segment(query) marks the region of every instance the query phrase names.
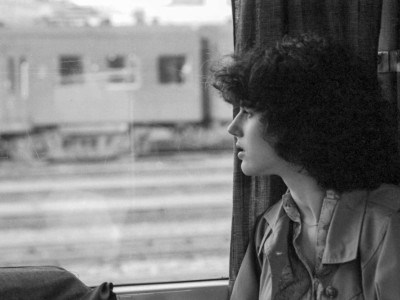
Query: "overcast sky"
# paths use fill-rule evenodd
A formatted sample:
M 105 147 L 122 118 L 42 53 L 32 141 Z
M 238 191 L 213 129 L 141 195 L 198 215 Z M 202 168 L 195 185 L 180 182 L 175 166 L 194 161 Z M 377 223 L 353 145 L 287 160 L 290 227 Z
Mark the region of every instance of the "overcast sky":
M 138 7 L 151 7 L 164 6 L 168 4 L 172 0 L 70 0 L 70 1 L 79 5 L 85 5 L 102 7 L 113 8 L 117 10 L 131 10 Z

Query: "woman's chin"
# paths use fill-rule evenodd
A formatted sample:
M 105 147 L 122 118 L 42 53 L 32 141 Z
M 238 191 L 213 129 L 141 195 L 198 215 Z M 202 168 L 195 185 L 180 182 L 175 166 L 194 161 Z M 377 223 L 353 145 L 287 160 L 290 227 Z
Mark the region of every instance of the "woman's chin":
M 248 166 L 242 162 L 241 167 L 242 172 L 247 176 L 256 176 L 260 175 L 257 171 L 252 168 Z
M 273 175 L 264 169 L 259 168 L 259 166 L 249 165 L 245 162 L 243 160 L 241 164 L 241 169 L 244 175 L 245 174 L 247 176 L 256 176 Z

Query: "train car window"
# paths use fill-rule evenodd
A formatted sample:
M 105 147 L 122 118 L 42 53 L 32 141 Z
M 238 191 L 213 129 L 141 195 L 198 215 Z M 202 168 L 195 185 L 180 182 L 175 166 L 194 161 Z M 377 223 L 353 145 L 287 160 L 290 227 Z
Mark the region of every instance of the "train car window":
M 138 84 L 139 78 L 139 67 L 137 58 L 133 55 L 126 56 L 122 55 L 108 55 L 106 59 L 107 60 L 108 74 L 108 82 L 113 83 L 127 83 L 131 84 L 134 83 Z
M 173 55 L 169 56 L 163 56 L 159 57 L 158 61 L 159 71 L 159 82 L 164 84 L 175 83 L 180 83 L 178 84 L 184 83 L 185 79 L 184 68 L 186 61 L 186 57 L 183 55 Z
M 15 65 L 15 61 L 13 57 L 8 57 L 7 64 L 7 69 L 8 69 L 7 73 L 7 77 L 6 88 L 7 89 L 9 93 L 14 94 L 16 89 L 16 80 Z
M 111 71 L 115 71 L 117 72 L 112 72 L 109 74 L 108 81 L 112 83 L 117 83 L 126 82 L 124 75 L 120 72 L 117 71 L 123 71 L 126 66 L 126 57 L 121 55 L 109 55 L 107 58 L 107 63 L 108 67 Z
M 30 10 L 26 10 L 25 1 L 4 0 L 17 14 L 0 29 L 0 63 L 4 71 L 0 81 L 0 130 L 0 266 L 21 266 L 56 265 L 67 269 L 88 285 L 97 285 L 105 281 L 119 285 L 227 278 L 229 270 L 229 254 L 232 211 L 231 204 L 233 162 L 232 155 L 233 140 L 226 130 L 232 116 L 231 109 L 206 82 L 208 68 L 212 62 L 233 51 L 231 8 L 225 0 L 199 1 L 164 1 L 75 0 L 49 1 L 31 0 Z M 140 11 L 140 20 L 135 19 L 135 11 Z M 209 19 L 211 11 L 219 13 Z M 188 15 L 194 16 L 189 20 L 183 18 Z
M 123 69 L 125 66 L 126 65 L 125 60 L 126 60 L 124 56 L 122 55 L 109 55 L 107 58 L 108 67 L 112 69 Z
M 61 77 L 61 84 L 72 84 L 81 83 L 84 81 L 84 77 L 82 76 L 84 71 L 83 66 L 82 57 L 77 55 L 64 55 L 59 58 L 59 73 Z

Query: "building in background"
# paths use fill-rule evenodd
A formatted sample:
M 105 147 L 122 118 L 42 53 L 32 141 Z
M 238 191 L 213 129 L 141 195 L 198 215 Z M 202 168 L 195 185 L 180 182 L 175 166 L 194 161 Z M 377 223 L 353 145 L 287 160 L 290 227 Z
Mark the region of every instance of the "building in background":
M 173 25 L 171 24 L 202 26 L 200 25 L 219 24 L 227 23 L 231 21 L 231 16 L 230 1 L 226 0 L 171 0 L 167 1 L 164 1 L 157 6 L 152 6 L 148 4 L 137 5 L 133 12 L 141 11 L 145 16 L 146 23 L 148 24 Z
M 43 26 L 97 26 L 111 23 L 110 22 L 108 14 L 92 6 L 88 6 L 78 5 L 72 2 L 65 0 L 2 0 L 0 3 L 0 25 L 3 27 L 20 27 Z
M 150 25 L 190 25 L 195 26 L 223 24 L 229 22 L 231 18 L 230 1 L 226 0 L 154 0 L 150 1 L 142 0 L 102 0 L 2 0 L 0 3 L 0 26 L 5 27 L 37 26 L 78 27 L 115 26 Z

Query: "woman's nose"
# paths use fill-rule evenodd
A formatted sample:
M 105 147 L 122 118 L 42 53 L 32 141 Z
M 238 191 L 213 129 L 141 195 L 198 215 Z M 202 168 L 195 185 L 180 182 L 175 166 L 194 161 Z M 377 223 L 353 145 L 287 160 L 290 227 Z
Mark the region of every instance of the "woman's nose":
M 236 137 L 241 136 L 241 132 L 242 132 L 239 122 L 239 115 L 235 117 L 229 125 L 227 129 L 228 133 Z

